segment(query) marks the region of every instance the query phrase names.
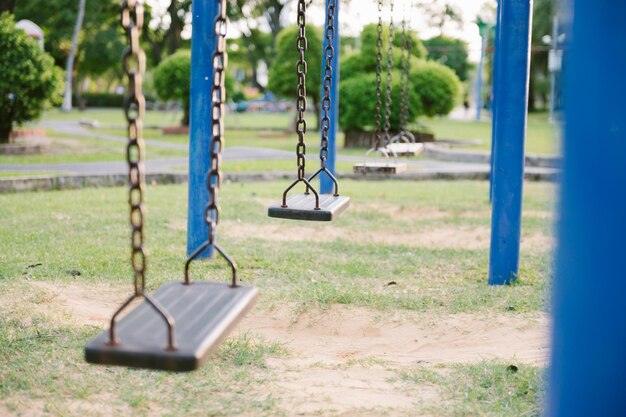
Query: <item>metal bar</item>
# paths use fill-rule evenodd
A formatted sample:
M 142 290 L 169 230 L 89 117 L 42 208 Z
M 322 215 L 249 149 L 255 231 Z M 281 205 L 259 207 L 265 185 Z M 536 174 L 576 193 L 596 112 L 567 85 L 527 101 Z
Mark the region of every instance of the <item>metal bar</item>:
M 328 157 L 326 163 L 327 168 L 336 178 L 336 158 L 337 148 L 336 139 L 338 131 L 338 115 L 339 91 L 338 86 L 340 79 L 340 67 L 339 63 L 340 59 L 340 34 L 339 15 L 340 1 L 335 0 L 334 30 L 333 47 L 335 51 L 335 58 L 332 63 L 331 105 L 329 114 L 331 121 L 328 137 Z M 332 194 L 334 191 L 334 184 L 331 178 L 326 175 L 320 175 L 320 193 L 325 194 Z M 322 60 L 322 89 L 321 98 L 323 96 L 324 60 Z M 322 51 L 325 51 L 327 43 L 325 35 Z M 329 0 L 325 0 L 326 13 L 328 10 L 328 4 Z M 328 23 L 329 16 L 326 16 L 324 28 Z
M 496 147 L 495 134 L 497 101 L 500 78 L 499 62 L 500 56 L 500 52 L 499 54 L 501 44 L 499 35 L 501 23 L 501 4 L 502 0 L 498 0 L 497 7 L 494 43 L 493 62 L 492 98 L 491 105 L 492 128 L 491 135 L 490 173 L 489 182 L 490 180 L 489 199 L 490 204 L 493 199 L 493 185 L 495 176 L 494 163 L 495 145 Z
M 555 277 L 552 307 L 554 318 L 547 412 L 548 417 L 583 416 L 623 416 L 626 409 L 624 375 L 626 371 L 626 281 L 624 277 L 624 231 L 626 227 L 626 171 L 624 167 L 626 151 L 626 79 L 623 74 L 626 63 L 626 26 L 623 21 L 626 11 L 626 3 L 619 1 L 576 0 L 569 3 L 564 20 L 569 45 L 566 49 L 565 94 L 565 120 L 563 148 L 564 153 L 562 183 L 560 190 Z
M 499 55 L 500 60 L 498 94 L 495 130 L 494 170 L 492 220 L 489 280 L 489 285 L 498 285 L 507 284 L 515 280 L 518 274 L 521 227 L 522 201 L 524 170 L 524 147 L 526 132 L 529 73 L 532 0 L 502 0 L 499 33 L 501 49 L 506 52 Z
M 206 185 L 207 174 L 210 168 L 210 154 L 212 133 L 211 108 L 212 103 L 211 96 L 213 77 L 213 67 L 212 56 L 215 49 L 215 36 L 214 23 L 219 10 L 219 2 L 215 0 L 193 0 L 191 60 L 190 124 L 188 210 L 187 247 L 187 254 L 190 255 L 208 239 L 208 232 L 204 217 L 205 210 L 209 197 Z M 213 257 L 213 247 L 211 246 L 200 254 L 199 258 Z

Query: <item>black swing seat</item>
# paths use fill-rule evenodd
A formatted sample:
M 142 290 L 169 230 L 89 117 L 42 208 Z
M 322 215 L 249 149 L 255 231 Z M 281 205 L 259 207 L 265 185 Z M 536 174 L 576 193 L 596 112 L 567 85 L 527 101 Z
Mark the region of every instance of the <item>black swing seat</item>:
M 167 326 L 164 320 L 145 300 L 116 323 L 116 331 L 118 343 L 114 345 L 109 344 L 109 330 L 103 331 L 87 344 L 85 350 L 86 361 L 94 364 L 115 365 L 173 371 L 189 371 L 197 369 L 207 360 L 209 355 L 219 344 L 253 305 L 256 300 L 258 290 L 254 287 L 242 286 L 233 287 L 228 284 L 211 282 L 194 282 L 188 286 L 180 282 L 172 282 L 161 287 L 152 295 L 174 319 L 174 337 L 176 350 L 171 351 L 167 350 Z
M 355 164 L 353 167 L 353 172 L 359 174 L 398 174 L 407 171 L 407 164 L 403 163 L 389 162 L 370 162 L 366 163 Z
M 420 154 L 424 149 L 424 145 L 421 143 L 411 143 L 397 142 L 395 143 L 391 143 L 387 145 L 387 148 L 398 156 L 415 156 Z
M 268 216 L 270 217 L 286 219 L 312 221 L 332 221 L 349 207 L 350 203 L 350 198 L 346 196 L 335 196 L 331 194 L 319 194 L 319 200 L 320 210 L 315 210 L 315 195 L 311 193 L 309 194 L 296 194 L 289 196 L 286 201 L 287 207 L 282 207 L 281 204 L 271 206 L 268 210 Z

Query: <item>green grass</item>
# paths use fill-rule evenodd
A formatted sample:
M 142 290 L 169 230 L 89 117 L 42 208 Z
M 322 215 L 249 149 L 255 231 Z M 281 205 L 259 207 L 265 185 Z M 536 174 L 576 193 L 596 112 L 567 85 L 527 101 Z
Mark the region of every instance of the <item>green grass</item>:
M 401 381 L 421 385 L 426 384 L 438 387 L 446 400 L 438 405 L 428 407 L 428 411 L 437 416 L 462 417 L 469 416 L 500 417 L 538 417 L 543 415 L 542 398 L 545 369 L 531 365 L 508 363 L 497 361 L 483 361 L 475 364 L 458 364 L 445 366 L 427 367 L 422 366 L 412 369 L 399 371 L 398 376 Z
M 408 230 L 426 234 L 434 228 L 477 227 L 489 228 L 489 206 L 486 200 L 487 184 L 474 182 L 435 182 L 411 183 L 342 181 L 342 192 L 352 197 L 353 209 L 333 223 L 337 238 L 315 245 L 306 239 L 277 240 L 267 233 L 289 233 L 289 229 L 297 227 L 295 234 L 311 234 L 319 225 L 288 222 L 267 218 L 267 204 L 278 202 L 287 181 L 227 185 L 221 194 L 223 207 L 221 240 L 241 265 L 241 278 L 269 290 L 265 298 L 277 302 L 292 301 L 304 306 L 326 306 L 334 303 L 351 304 L 382 309 L 395 307 L 420 311 L 431 309 L 454 312 L 494 310 L 536 311 L 545 305 L 545 277 L 550 274 L 550 252 L 536 247 L 523 249 L 520 283 L 511 288 L 485 287 L 488 258 L 488 249 L 409 247 L 403 242 L 381 244 L 371 240 L 370 235 L 402 235 Z M 0 251 L 9 257 L 0 266 L 0 280 L 20 276 L 26 265 L 39 262 L 44 265 L 34 271 L 35 280 L 70 279 L 64 272 L 73 269 L 83 271 L 82 280 L 98 283 L 104 276 L 109 282 L 128 282 L 126 190 L 115 188 L 100 190 L 66 191 L 55 193 L 0 195 L 0 214 L 7 224 L 0 232 Z M 185 258 L 186 186 L 159 186 L 148 188 L 147 244 L 150 249 L 151 288 L 179 275 Z M 525 200 L 526 210 L 547 210 L 550 206 L 553 186 L 544 184 L 528 184 Z M 524 235 L 550 234 L 550 219 L 526 215 Z M 388 209 L 416 210 L 415 217 L 394 217 Z M 421 218 L 418 212 L 432 210 L 433 205 L 442 216 Z M 215 273 L 223 267 L 213 262 L 207 268 Z M 320 258 L 326 260 L 322 269 L 315 268 Z M 389 281 L 398 281 L 398 286 L 386 287 Z M 230 233 L 228 224 L 242 231 Z M 28 207 L 40 207 L 36 212 Z
M 434 133 L 437 138 L 446 139 L 453 139 L 476 140 L 482 141 L 480 145 L 473 146 L 469 149 L 485 151 L 490 151 L 491 147 L 491 122 L 484 121 L 484 122 L 449 120 L 444 118 L 434 118 L 432 119 L 420 119 L 421 124 L 427 127 Z M 558 154 L 560 149 L 559 140 L 559 129 L 553 125 L 549 124 L 547 115 L 544 113 L 531 113 L 528 117 L 526 145 L 526 152 L 532 154 Z
M 46 129 L 51 151 L 46 153 L 37 155 L 0 155 L 0 164 L 22 164 L 53 163 L 69 163 L 102 162 L 125 161 L 126 155 L 125 144 L 122 143 L 83 137 L 75 135 L 62 134 L 52 129 Z M 146 159 L 152 159 L 182 157 L 186 156 L 188 152 L 160 148 L 156 147 L 150 147 L 146 153 Z
M 44 175 L 48 176 L 49 175 L 56 175 L 60 174 L 59 172 L 39 171 L 0 171 L 0 178 L 4 178 L 25 177 L 32 177 Z
M 218 416 L 234 415 L 263 416 L 292 415 L 291 410 L 282 408 L 276 395 L 281 367 L 270 366 L 271 362 L 298 356 L 280 343 L 249 332 L 227 339 L 213 358 L 200 371 L 181 375 L 130 369 L 91 366 L 82 362 L 82 346 L 101 329 L 80 322 L 55 302 L 59 293 L 67 284 L 93 292 L 105 284 L 122 294 L 131 290 L 128 243 L 129 235 L 126 188 L 108 188 L 0 195 L 0 254 L 0 413 L 27 410 L 53 416 L 109 415 Z M 296 314 L 339 304 L 362 307 L 381 313 L 402 314 L 409 310 L 436 316 L 442 314 L 514 315 L 541 312 L 547 308 L 546 294 L 551 272 L 551 249 L 541 244 L 522 247 L 520 282 L 510 287 L 487 287 L 488 247 L 446 247 L 445 243 L 460 239 L 463 230 L 490 226 L 486 182 L 446 182 L 342 181 L 342 191 L 352 199 L 351 208 L 331 225 L 292 222 L 267 218 L 267 205 L 278 202 L 288 180 L 248 184 L 226 183 L 221 191 L 222 221 L 218 234 L 221 245 L 238 261 L 241 281 L 260 287 L 260 309 L 288 305 Z M 479 415 L 493 416 L 536 415 L 540 369 L 520 365 L 516 375 L 506 374 L 505 364 L 486 362 L 423 370 L 407 367 L 397 377 L 405 384 L 428 384 L 440 387 L 442 404 L 431 404 L 433 415 L 450 416 Z M 146 245 L 148 252 L 148 288 L 153 289 L 165 282 L 182 278 L 186 238 L 186 186 L 158 186 L 146 187 Z M 554 185 L 528 182 L 525 188 L 524 237 L 550 236 Z M 200 262 L 192 267 L 193 279 L 227 280 L 228 272 L 223 262 Z M 458 231 L 446 242 L 413 244 L 405 235 L 411 231 L 413 240 L 439 229 Z M 336 365 L 346 367 L 391 366 L 375 357 Z

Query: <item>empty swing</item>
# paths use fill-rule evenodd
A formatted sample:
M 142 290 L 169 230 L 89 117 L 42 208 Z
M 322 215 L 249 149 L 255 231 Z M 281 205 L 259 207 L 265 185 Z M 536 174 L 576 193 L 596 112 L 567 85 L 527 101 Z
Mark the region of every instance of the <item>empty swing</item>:
M 407 30 L 407 25 L 406 18 L 403 18 L 401 25 L 404 43 L 404 47 L 401 64 L 400 101 L 400 129 L 399 133 L 392 137 L 387 147 L 392 152 L 399 156 L 415 156 L 419 154 L 423 151 L 424 147 L 423 143 L 416 143 L 416 139 L 412 132 L 407 128 L 410 108 L 410 76 L 412 49 L 412 41 L 410 31 Z
M 384 119 L 384 129 L 382 125 L 382 67 L 383 53 L 382 49 L 383 45 L 382 37 L 383 27 L 382 23 L 383 5 L 383 0 L 378 0 L 378 8 L 379 16 L 377 30 L 378 34 L 377 39 L 376 93 L 376 108 L 375 112 L 376 128 L 374 146 L 365 153 L 365 162 L 353 165 L 353 172 L 364 174 L 372 173 L 391 174 L 397 174 L 407 170 L 407 164 L 397 162 L 397 155 L 393 150 L 388 148 L 390 141 L 390 125 L 392 97 L 392 89 L 393 51 L 393 0 L 390 1 L 390 14 L 391 12 L 386 67 L 386 90 Z M 383 162 L 367 162 L 371 154 L 380 154 L 384 160 Z
M 145 101 L 142 91 L 142 76 L 145 70 L 145 56 L 139 45 L 139 36 L 143 23 L 143 7 L 138 0 L 125 0 L 122 4 L 122 23 L 130 45 L 124 55 L 124 69 L 129 79 L 129 93 L 125 102 L 125 112 L 128 123 L 127 159 L 129 167 L 130 190 L 129 194 L 132 250 L 131 261 L 134 272 L 134 292 L 112 316 L 109 330 L 103 331 L 85 346 L 85 358 L 89 363 L 177 371 L 190 371 L 198 368 L 206 361 L 210 353 L 253 305 L 257 295 L 257 288 L 238 285 L 236 264 L 215 242 L 220 211 L 217 199 L 221 178 L 220 164 L 224 138 L 224 72 L 226 64 L 225 47 L 226 15 L 226 0 L 221 0 L 215 24 L 216 48 L 213 57 L 212 116 L 211 167 L 207 175 L 209 200 L 204 211 L 209 238 L 185 261 L 184 281 L 167 283 L 151 295 L 145 291 L 146 257 L 143 246 L 143 196 L 145 185 L 143 166 L 144 143 L 142 137 L 142 119 L 145 109 Z M 230 283 L 206 282 L 195 282 L 190 279 L 189 272 L 192 261 L 211 246 L 229 263 L 232 275 Z M 144 300 L 122 318 L 117 318 L 137 299 Z M 131 62 L 135 62 L 136 68 L 131 68 Z
M 326 166 L 328 151 L 329 130 L 331 125 L 330 112 L 331 105 L 332 65 L 335 54 L 332 44 L 335 34 L 334 20 L 336 0 L 330 0 L 326 11 L 328 19 L 325 33 L 327 44 L 324 52 L 325 66 L 323 83 L 324 89 L 324 96 L 322 100 L 323 116 L 321 120 L 320 169 L 307 179 L 306 174 L 306 147 L 305 143 L 306 127 L 305 113 L 307 108 L 306 87 L 307 64 L 305 54 L 307 48 L 306 29 L 306 0 L 298 0 L 297 18 L 298 28 L 297 48 L 299 55 L 296 67 L 298 81 L 296 107 L 298 115 L 296 126 L 298 137 L 296 152 L 298 168 L 297 173 L 297 179 L 284 190 L 281 204 L 271 206 L 268 210 L 268 217 L 298 220 L 317 221 L 331 221 L 347 209 L 350 203 L 349 197 L 339 195 L 338 181 Z M 333 182 L 334 188 L 333 194 L 320 194 L 311 183 L 313 179 L 324 172 Z M 306 186 L 304 194 L 287 195 L 301 181 Z

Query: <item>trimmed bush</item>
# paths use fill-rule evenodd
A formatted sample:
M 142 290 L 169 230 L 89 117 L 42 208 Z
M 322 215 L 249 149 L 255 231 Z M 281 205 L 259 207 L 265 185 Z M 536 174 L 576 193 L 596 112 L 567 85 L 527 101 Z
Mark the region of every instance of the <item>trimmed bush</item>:
M 430 117 L 438 115 L 446 115 L 452 110 L 457 102 L 460 92 L 460 82 L 453 70 L 448 67 L 432 61 L 422 63 L 411 72 L 411 86 L 413 91 L 420 96 L 422 114 Z
M 367 25 L 361 34 L 362 50 L 346 57 L 341 61 L 340 102 L 339 122 L 343 130 L 375 130 L 376 84 L 376 45 L 377 29 L 376 25 Z M 424 60 L 425 50 L 420 41 L 414 38 L 415 47 L 411 57 L 409 123 L 421 115 L 433 116 L 448 114 L 453 108 L 460 93 L 460 81 L 452 70 L 439 63 Z M 390 120 L 392 130 L 398 130 L 400 126 L 400 82 L 401 78 L 400 67 L 402 60 L 404 39 L 399 31 L 394 41 L 393 53 L 392 108 Z M 387 48 L 383 45 L 383 107 L 385 97 Z M 387 39 L 389 27 L 383 26 L 383 44 L 388 44 Z
M 54 60 L 50 55 L 40 49 L 38 43 L 23 31 L 15 28 L 15 23 L 12 15 L 5 13 L 0 16 L 0 143 L 5 143 L 9 141 L 9 134 L 12 129 L 13 123 L 21 124 L 39 117 L 46 106 L 60 103 L 63 86 L 63 80 L 62 70 L 54 65 Z
M 375 130 L 376 100 L 376 74 L 364 73 L 351 78 L 340 83 L 339 120 L 340 125 L 343 130 Z M 400 75 L 399 71 L 394 71 L 392 83 L 391 130 L 397 130 L 400 126 Z M 409 119 L 412 120 L 422 113 L 422 106 L 420 98 L 415 89 L 411 90 L 410 97 Z M 384 116 L 386 92 L 386 81 L 383 77 L 382 90 L 382 112 Z

